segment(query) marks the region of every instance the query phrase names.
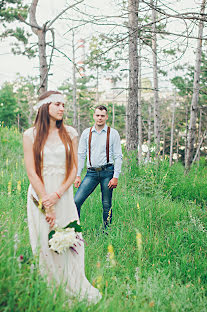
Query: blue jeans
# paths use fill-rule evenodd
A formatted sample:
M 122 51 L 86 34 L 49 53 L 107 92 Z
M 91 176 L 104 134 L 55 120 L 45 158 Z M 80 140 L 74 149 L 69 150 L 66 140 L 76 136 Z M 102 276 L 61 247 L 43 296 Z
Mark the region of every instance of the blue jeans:
M 112 203 L 112 195 L 113 189 L 110 189 L 108 186 L 109 181 L 113 178 L 114 170 L 114 166 L 112 165 L 108 167 L 101 171 L 97 171 L 88 169 L 86 175 L 76 193 L 74 199 L 78 212 L 80 218 L 80 213 L 81 207 L 84 202 L 87 198 L 95 189 L 100 182 L 101 187 L 102 197 L 103 212 L 103 216 L 104 226 L 107 227 L 107 225 L 111 223 L 112 219 L 112 211 L 111 207 Z

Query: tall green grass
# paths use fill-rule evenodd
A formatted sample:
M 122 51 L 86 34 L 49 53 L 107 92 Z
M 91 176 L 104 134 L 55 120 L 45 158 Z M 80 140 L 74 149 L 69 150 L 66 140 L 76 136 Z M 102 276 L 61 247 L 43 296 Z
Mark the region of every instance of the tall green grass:
M 88 244 L 85 248 L 85 270 L 89 281 L 99 288 L 103 295 L 103 299 L 96 305 L 87 306 L 86 302 L 80 302 L 75 298 L 69 308 L 63 285 L 57 288 L 49 287 L 43 277 L 39 274 L 38 261 L 32 254 L 29 240 L 26 211 L 26 203 L 27 189 L 29 184 L 23 164 L 22 137 L 15 129 L 9 129 L 0 127 L 0 134 L 1 141 L 0 152 L 1 169 L 0 178 L 1 235 L 0 254 L 0 311 L 78 311 L 207 311 L 207 256 L 207 214 L 206 210 L 207 188 L 207 168 L 204 160 L 200 167 L 194 166 L 188 175 L 185 175 L 182 165 L 178 163 L 169 168 L 168 162 L 152 163 L 137 167 L 135 157 L 124 159 L 123 171 L 120 177 L 118 186 L 113 195 L 113 222 L 109 230 L 108 236 L 102 234 L 102 212 L 100 187 L 93 193 L 83 205 L 81 213 L 81 220 L 84 238 Z M 139 250 L 136 243 L 136 230 L 141 233 L 142 241 L 142 246 Z M 111 244 L 115 255 L 110 254 L 108 248 Z M 21 181 L 21 193 L 18 189 L 18 181 Z

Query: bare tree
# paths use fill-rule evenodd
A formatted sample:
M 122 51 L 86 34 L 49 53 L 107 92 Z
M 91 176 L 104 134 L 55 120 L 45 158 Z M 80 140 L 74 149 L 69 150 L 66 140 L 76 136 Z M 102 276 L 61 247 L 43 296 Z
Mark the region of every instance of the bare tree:
M 174 91 L 174 98 L 172 108 L 172 116 L 171 129 L 171 133 L 170 148 L 170 154 L 169 163 L 170 167 L 172 165 L 173 153 L 173 148 L 174 136 L 175 120 L 175 115 L 176 99 L 176 91 Z
M 138 162 L 141 163 L 142 159 L 142 114 L 141 91 L 141 42 L 139 38 L 139 52 L 138 63 L 139 69 L 138 86 L 139 86 L 138 93 Z
M 132 150 L 136 150 L 138 145 L 138 52 L 137 48 L 138 32 L 138 14 L 139 0 L 128 0 L 128 19 L 129 41 L 129 92 L 127 110 L 126 109 L 127 115 L 127 123 L 126 127 L 127 131 L 126 137 L 127 141 L 126 145 L 128 151 Z
M 190 112 L 190 119 L 188 135 L 187 141 L 187 145 L 185 167 L 187 170 L 190 168 L 193 158 L 194 146 L 196 131 L 196 121 L 198 105 L 199 96 L 200 82 L 201 60 L 202 48 L 202 41 L 204 24 L 203 20 L 200 20 L 199 23 L 198 35 L 197 44 L 196 56 L 195 67 L 194 76 L 193 93 Z M 200 16 L 201 16 L 205 13 L 206 0 L 203 0 L 201 6 Z
M 39 0 L 33 0 L 30 7 L 29 14 L 29 23 L 25 21 L 23 17 L 19 16 L 20 20 L 31 27 L 34 34 L 37 35 L 38 39 L 39 64 L 40 66 L 40 86 L 39 90 L 40 94 L 41 94 L 47 90 L 48 84 L 48 74 L 50 67 L 52 59 L 53 52 L 55 47 L 55 35 L 54 30 L 52 26 L 57 19 L 64 13 L 69 9 L 73 7 L 82 2 L 84 1 L 82 0 L 81 0 L 66 8 L 59 13 L 52 21 L 48 21 L 41 26 L 37 23 L 36 17 L 36 13 L 37 7 Z M 51 32 L 52 38 L 52 47 L 50 59 L 49 64 L 49 66 L 47 62 L 46 45 L 47 45 L 46 40 L 46 34 L 47 32 Z
M 77 119 L 77 92 L 76 75 L 76 67 L 75 50 L 75 42 L 74 38 L 75 36 L 74 31 L 72 31 L 72 50 L 73 60 L 72 58 L 73 64 L 73 125 L 76 129 L 78 124 Z
M 152 121 L 151 122 L 152 114 L 152 107 L 151 102 L 149 102 L 148 111 L 148 148 L 147 157 L 147 161 L 151 160 L 150 159 L 150 149 L 151 141 Z
M 158 76 L 157 57 L 157 42 L 156 25 L 156 21 L 157 17 L 156 16 L 156 12 L 155 8 L 157 3 L 157 0 L 151 0 L 152 12 L 152 43 L 153 63 L 153 76 L 154 96 L 154 138 L 156 146 L 156 151 L 157 155 L 160 149 L 160 119 L 159 104 L 158 85 Z

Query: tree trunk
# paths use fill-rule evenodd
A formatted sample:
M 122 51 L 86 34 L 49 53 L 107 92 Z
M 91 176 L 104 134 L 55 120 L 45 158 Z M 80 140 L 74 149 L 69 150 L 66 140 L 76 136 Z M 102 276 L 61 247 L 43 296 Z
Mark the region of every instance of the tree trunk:
M 152 124 L 151 120 L 152 110 L 151 104 L 149 101 L 148 112 L 148 146 L 147 159 L 148 163 L 150 159 L 150 153 L 151 137 L 151 132 Z
M 165 136 L 166 138 L 165 132 L 165 128 L 163 131 L 163 148 L 162 155 L 164 160 L 165 156 L 165 150 L 166 140 Z
M 73 66 L 73 125 L 76 130 L 78 125 L 77 120 L 77 89 L 76 78 L 76 74 L 75 51 L 75 46 L 74 35 L 74 31 L 72 34 L 72 44 Z
M 176 161 L 177 163 L 179 159 L 179 138 L 177 135 L 176 144 L 176 152 L 177 156 Z
M 141 163 L 142 161 L 142 118 L 141 95 L 141 43 L 139 38 L 139 49 L 138 66 L 139 70 L 138 83 L 138 88 L 139 86 L 138 93 L 138 162 Z
M 46 33 L 47 29 L 45 25 L 42 26 L 44 27 L 40 27 L 37 23 L 36 18 L 36 13 L 37 5 L 39 0 L 33 0 L 31 5 L 29 14 L 30 16 L 30 22 L 32 26 L 33 24 L 32 31 L 37 35 L 38 39 L 39 58 L 40 72 L 40 89 L 39 87 L 40 94 L 44 93 L 47 89 L 48 83 L 48 69 L 46 55 Z
M 153 79 L 154 99 L 154 139 L 156 146 L 156 153 L 157 155 L 160 149 L 160 120 L 159 103 L 158 84 L 158 76 L 157 57 L 157 44 L 156 25 L 156 10 L 153 8 L 156 7 L 157 1 L 158 0 L 151 0 L 152 10 L 152 44 L 153 64 Z
M 171 135 L 170 148 L 170 152 L 169 165 L 172 166 L 173 153 L 173 149 L 174 133 L 175 118 L 175 114 L 176 98 L 176 90 L 174 94 L 174 99 L 172 109 L 172 115 L 171 130 Z
M 204 22 L 200 20 L 199 25 L 197 44 L 196 59 L 195 63 L 194 80 L 193 89 L 193 93 L 190 112 L 190 119 L 188 136 L 187 141 L 186 161 L 185 166 L 186 170 L 189 170 L 193 159 L 194 146 L 196 130 L 196 121 L 198 105 L 199 96 L 200 82 L 201 60 L 202 48 L 202 38 L 203 34 Z M 201 9 L 201 13 L 200 11 L 201 17 L 204 12 L 205 12 L 206 0 L 203 0 L 202 2 Z
M 48 69 L 46 53 L 46 32 L 43 28 L 43 30 L 38 32 L 38 39 L 39 55 L 40 73 L 40 88 L 39 90 L 40 94 L 45 93 L 43 92 L 47 91 L 48 85 Z
M 206 136 L 207 131 L 205 130 L 202 137 L 201 136 L 200 141 L 197 147 L 196 153 L 192 163 L 194 163 L 196 160 L 198 156 L 198 154 L 200 150 L 202 144 Z
M 97 65 L 96 72 L 96 105 L 99 105 L 99 69 Z
M 136 150 L 138 146 L 138 53 L 137 49 L 138 29 L 138 14 L 139 0 L 128 0 L 128 14 L 129 44 L 129 92 L 128 103 L 126 112 L 127 118 L 127 124 L 126 126 L 127 130 L 126 141 L 126 146 L 128 151 L 132 150 Z
M 202 133 L 201 135 L 202 125 L 202 109 L 200 109 L 199 125 L 199 127 L 198 140 L 198 144 L 199 146 L 199 142 L 201 139 Z M 198 154 L 196 160 L 200 161 L 200 147 L 198 150 Z
M 186 150 L 187 152 L 187 145 L 188 131 L 188 103 L 186 100 L 186 104 L 185 117 L 186 128 L 185 131 L 185 162 L 186 164 L 187 155 Z

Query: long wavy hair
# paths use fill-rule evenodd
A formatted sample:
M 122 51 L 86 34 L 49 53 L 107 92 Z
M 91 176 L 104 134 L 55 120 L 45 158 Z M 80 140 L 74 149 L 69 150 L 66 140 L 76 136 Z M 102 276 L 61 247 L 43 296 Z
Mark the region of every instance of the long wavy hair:
M 50 124 L 49 107 L 50 103 L 46 103 L 41 106 L 38 111 L 35 121 L 34 125 L 35 129 L 35 138 L 33 146 L 34 159 L 35 165 L 35 169 L 37 174 L 43 183 L 42 173 L 43 163 L 43 152 L 44 146 L 48 137 Z M 75 154 L 75 152 L 73 148 L 72 141 L 63 123 L 63 120 L 57 120 L 56 125 L 59 130 L 58 132 L 61 140 L 65 146 L 66 160 L 65 167 L 66 165 L 66 171 L 65 178 L 63 183 L 67 180 L 71 172 L 74 165 L 77 169 L 77 164 Z M 39 101 L 44 99 L 48 97 L 52 94 L 62 94 L 57 91 L 48 91 L 39 96 Z

